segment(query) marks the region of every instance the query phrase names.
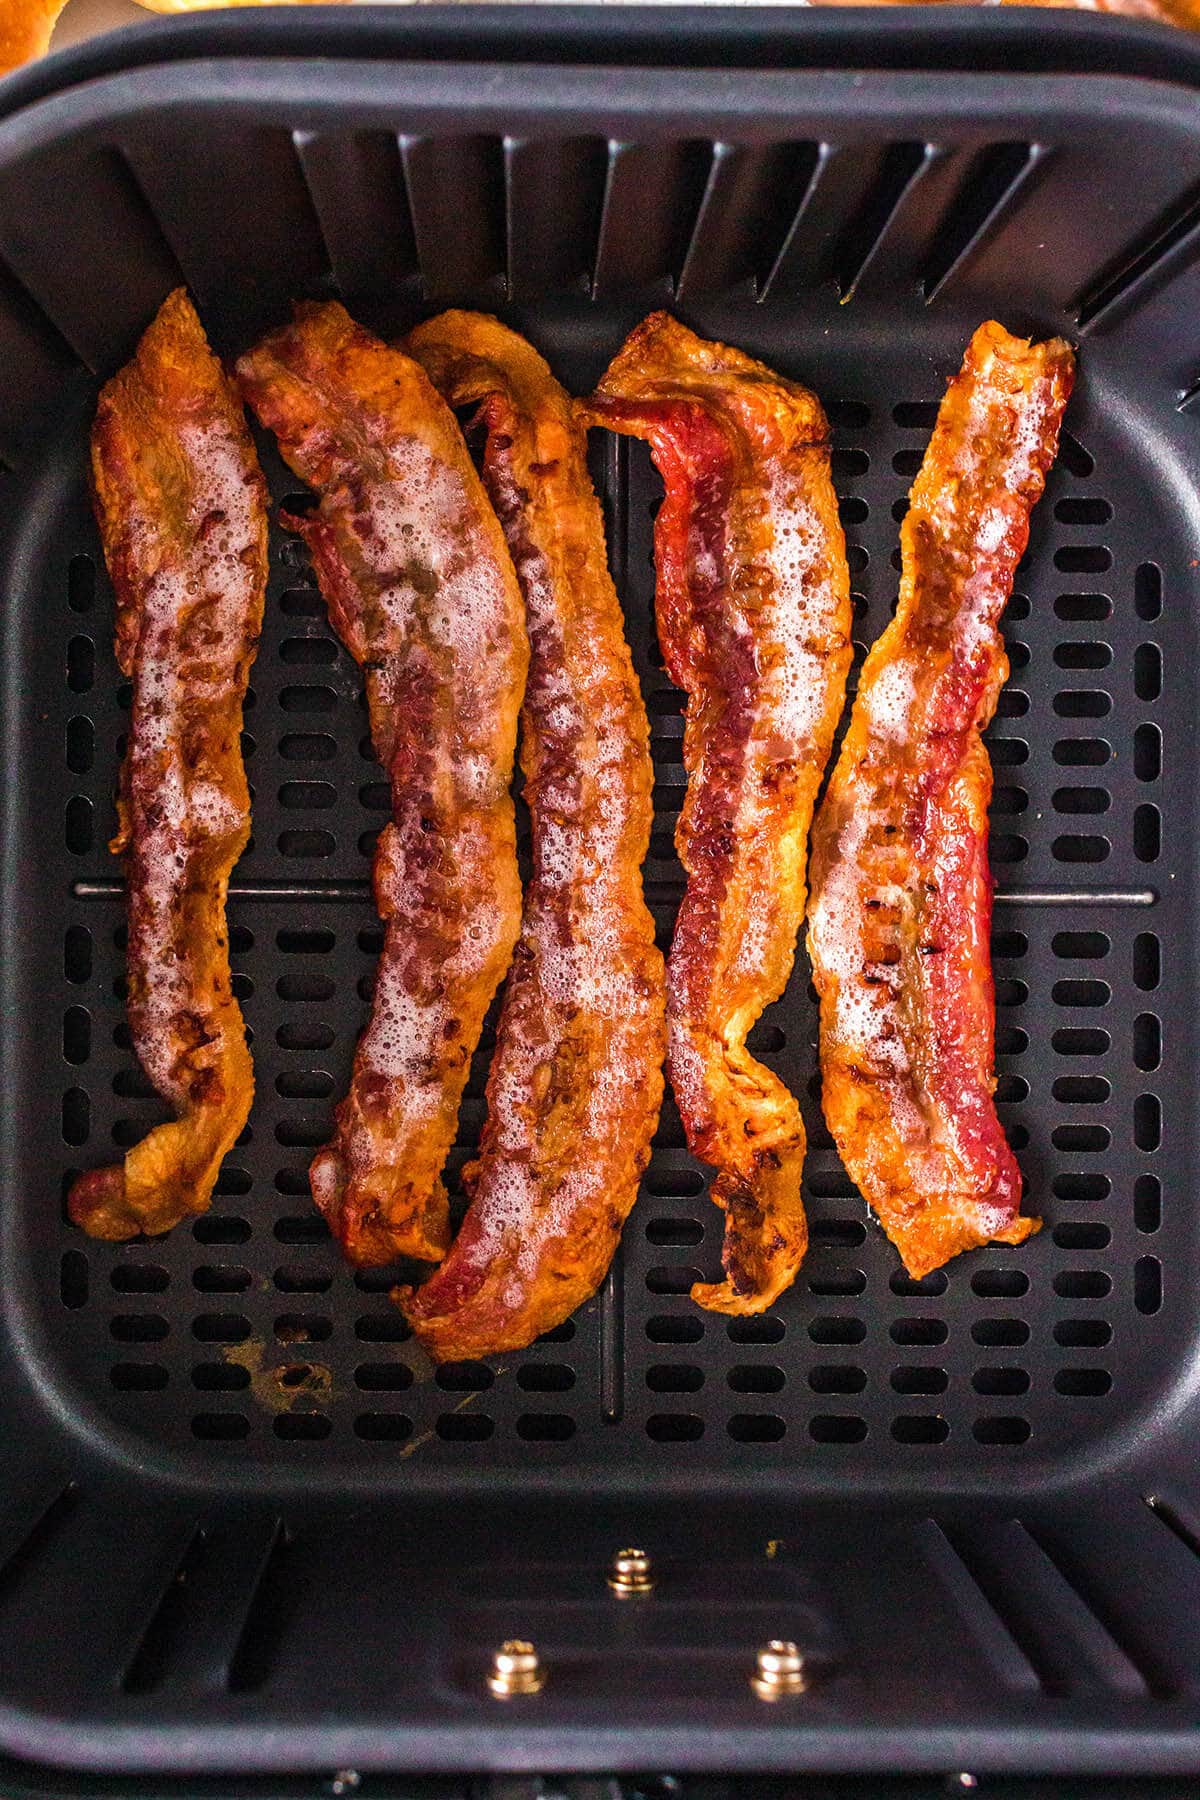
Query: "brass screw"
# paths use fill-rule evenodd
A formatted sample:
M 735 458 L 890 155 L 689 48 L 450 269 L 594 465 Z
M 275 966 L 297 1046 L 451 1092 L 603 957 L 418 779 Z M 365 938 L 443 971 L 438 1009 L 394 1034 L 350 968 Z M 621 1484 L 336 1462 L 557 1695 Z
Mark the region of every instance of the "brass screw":
M 751 1686 L 760 1699 L 772 1701 L 787 1695 L 805 1692 L 808 1682 L 804 1659 L 795 1642 L 783 1640 L 772 1640 L 757 1652 L 755 1671 L 751 1678 Z
M 637 1548 L 623 1548 L 614 1554 L 607 1579 L 609 1587 L 616 1596 L 624 1598 L 649 1594 L 654 1588 L 651 1560 L 644 1550 Z
M 494 1654 L 487 1684 L 493 1696 L 500 1699 L 538 1693 L 545 1684 L 546 1670 L 533 1644 L 525 1640 L 506 1640 Z

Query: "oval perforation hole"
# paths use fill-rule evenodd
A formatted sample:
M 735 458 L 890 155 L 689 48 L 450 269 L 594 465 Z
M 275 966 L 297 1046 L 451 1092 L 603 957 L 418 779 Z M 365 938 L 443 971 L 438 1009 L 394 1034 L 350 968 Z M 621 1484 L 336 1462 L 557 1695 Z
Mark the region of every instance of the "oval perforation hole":
M 192 1416 L 191 1427 L 193 1435 L 202 1440 L 223 1441 L 236 1441 L 246 1438 L 250 1432 L 250 1421 L 244 1414 L 229 1412 L 203 1412 Z
M 862 1442 L 867 1435 L 867 1422 L 859 1416 L 850 1414 L 820 1414 L 812 1417 L 809 1422 L 809 1435 L 817 1442 L 825 1444 L 856 1444 Z
M 693 1246 L 701 1242 L 705 1234 L 704 1227 L 699 1221 L 691 1219 L 670 1219 L 661 1218 L 648 1221 L 646 1228 L 646 1238 L 651 1244 L 673 1246 Z
M 1134 685 L 1136 697 L 1143 702 L 1152 703 L 1160 697 L 1162 689 L 1162 653 L 1158 646 L 1152 643 L 1143 643 L 1137 647 L 1134 656 Z
M 867 1384 L 867 1375 L 863 1369 L 854 1364 L 821 1364 L 813 1367 L 809 1372 L 808 1383 L 814 1394 L 854 1394 L 862 1392 Z
M 1023 1270 L 1012 1268 L 985 1268 L 976 1270 L 971 1277 L 971 1289 L 977 1296 L 985 1298 L 1013 1298 L 1023 1296 L 1029 1289 L 1029 1279 Z
M 1056 1053 L 1065 1057 L 1091 1057 L 1105 1054 L 1110 1049 L 1111 1039 L 1107 1030 L 1099 1027 L 1062 1027 L 1053 1031 L 1051 1041 L 1052 1047 Z
M 1134 1295 L 1137 1310 L 1144 1315 L 1153 1315 L 1160 1310 L 1162 1303 L 1162 1265 L 1157 1257 L 1146 1255 L 1136 1261 L 1134 1273 Z
M 1107 1126 L 1096 1124 L 1067 1124 L 1055 1127 L 1051 1133 L 1051 1142 L 1057 1150 L 1078 1154 L 1097 1154 L 1107 1149 L 1111 1142 L 1111 1131 Z
M 810 1293 L 817 1297 L 856 1297 L 864 1292 L 866 1285 L 866 1274 L 858 1268 L 838 1271 L 824 1272 L 810 1275 L 808 1283 Z
M 1096 864 L 1107 860 L 1111 852 L 1111 844 L 1107 837 L 1099 834 L 1060 834 L 1052 842 L 1052 856 L 1057 861 L 1070 864 Z
M 1152 803 L 1144 802 L 1135 807 L 1133 826 L 1134 853 L 1140 862 L 1149 863 L 1157 860 L 1161 850 L 1161 815 L 1158 807 Z
M 783 1369 L 771 1364 L 741 1364 L 730 1370 L 727 1377 L 728 1385 L 734 1392 L 746 1394 L 770 1394 L 780 1392 L 785 1385 L 786 1377 Z
M 110 1321 L 109 1330 L 114 1340 L 124 1343 L 142 1343 L 163 1341 L 170 1333 L 169 1321 L 160 1314 L 147 1312 L 115 1315 Z
M 546 1362 L 522 1365 L 517 1372 L 517 1385 L 522 1391 L 538 1393 L 567 1392 L 573 1389 L 576 1384 L 576 1374 L 572 1367 L 560 1363 Z
M 655 1197 L 678 1198 L 690 1198 L 703 1192 L 706 1184 L 703 1177 L 698 1171 L 691 1169 L 671 1170 L 652 1166 L 645 1177 L 643 1184 L 646 1192 Z
M 1056 666 L 1065 670 L 1096 670 L 1106 668 L 1112 662 L 1112 649 L 1107 643 L 1097 640 L 1059 642 L 1056 646 L 1053 653 L 1053 660 Z
M 248 1221 L 240 1217 L 211 1214 L 196 1220 L 191 1228 L 196 1242 L 209 1246 L 218 1246 L 238 1244 L 248 1241 L 252 1234 L 252 1229 Z
M 203 1391 L 238 1391 L 249 1387 L 251 1378 L 249 1370 L 239 1364 L 224 1362 L 199 1363 L 192 1368 L 191 1377 L 194 1386 Z
M 82 634 L 72 637 L 68 642 L 66 658 L 66 668 L 67 686 L 72 693 L 79 694 L 87 692 L 94 686 L 95 670 L 95 646 L 91 637 Z
M 1052 1229 L 1052 1240 L 1058 1248 L 1077 1250 L 1102 1250 L 1107 1248 L 1111 1241 L 1111 1231 L 1107 1225 L 1097 1222 L 1082 1222 L 1062 1221 Z
M 838 1248 L 857 1248 L 865 1242 L 866 1229 L 860 1220 L 826 1219 L 813 1219 L 810 1224 L 810 1240 L 815 1245 L 823 1245 Z
M 1059 619 L 1066 623 L 1098 623 L 1108 619 L 1112 611 L 1112 600 L 1108 595 L 1096 592 L 1066 593 L 1058 595 L 1054 602 L 1054 612 Z
M 703 1320 L 690 1316 L 656 1315 L 646 1322 L 646 1336 L 650 1342 L 664 1344 L 700 1342 L 704 1334 Z
M 971 1328 L 971 1335 L 974 1342 L 982 1347 L 1018 1347 L 1028 1342 L 1031 1334 L 1030 1327 L 1024 1320 L 1005 1318 L 991 1318 L 974 1321 Z
M 733 1415 L 729 1418 L 727 1429 L 729 1436 L 735 1441 L 743 1443 L 768 1443 L 780 1441 L 786 1434 L 786 1425 L 783 1419 L 774 1414 L 742 1413 Z
M 60 1263 L 60 1296 L 63 1306 L 70 1310 L 78 1310 L 87 1305 L 90 1289 L 90 1275 L 88 1259 L 85 1253 L 79 1250 L 69 1250 L 63 1253 Z
M 1107 790 L 1099 787 L 1075 787 L 1057 788 L 1052 797 L 1052 805 L 1057 812 L 1070 815 L 1102 815 L 1110 809 L 1111 798 Z
M 118 1391 L 139 1392 L 155 1392 L 164 1390 L 169 1384 L 169 1371 L 165 1366 L 157 1363 L 137 1363 L 121 1362 L 113 1365 L 109 1371 L 109 1380 L 112 1387 Z
M 893 1420 L 891 1427 L 891 1435 L 898 1442 L 908 1444 L 938 1444 L 944 1442 L 949 1434 L 949 1424 L 941 1415 L 914 1415 L 900 1415 Z
M 697 1442 L 704 1434 L 705 1426 L 704 1420 L 697 1415 L 688 1413 L 661 1413 L 649 1415 L 646 1422 L 646 1433 L 653 1441 L 665 1443 Z
M 495 1380 L 495 1373 L 485 1362 L 474 1360 L 443 1364 L 436 1370 L 435 1379 L 438 1387 L 448 1392 L 463 1393 L 473 1393 L 485 1391 L 491 1388 Z
M 410 1329 L 400 1313 L 395 1309 L 386 1313 L 361 1315 L 355 1322 L 355 1335 L 360 1341 L 375 1343 L 405 1343 L 411 1335 Z
M 1065 1396 L 1080 1397 L 1099 1397 L 1110 1393 L 1113 1383 L 1112 1376 L 1107 1370 L 1096 1368 L 1063 1368 L 1055 1374 L 1053 1384 L 1056 1392 Z
M 933 1365 L 905 1365 L 893 1369 L 890 1380 L 894 1392 L 906 1395 L 934 1395 L 945 1392 L 949 1379 L 946 1369 Z
M 274 1273 L 274 1284 L 277 1290 L 284 1293 L 301 1294 L 323 1294 L 333 1286 L 333 1277 L 327 1270 L 306 1268 L 299 1265 L 286 1265 L 277 1268 Z
M 570 1415 L 559 1413 L 522 1413 L 516 1420 L 516 1435 L 526 1442 L 565 1442 L 574 1436 L 577 1424 Z
M 1161 977 L 1161 960 L 1159 939 L 1154 932 L 1142 932 L 1134 939 L 1133 972 L 1135 984 L 1141 991 L 1151 992 L 1158 988 Z
M 284 1344 L 327 1341 L 333 1334 L 333 1322 L 327 1315 L 313 1313 L 287 1313 L 277 1316 L 274 1322 L 274 1334 L 277 1341 Z
M 1028 1391 L 1030 1384 L 1030 1376 L 1026 1370 L 1018 1366 L 992 1366 L 977 1368 L 972 1377 L 972 1387 L 978 1394 L 990 1396 L 1006 1396 L 1022 1394 Z
M 161 1293 L 169 1287 L 170 1279 L 168 1271 L 159 1264 L 121 1264 L 111 1270 L 110 1279 L 113 1290 L 122 1293 Z
M 659 1265 L 650 1269 L 646 1276 L 646 1286 L 649 1292 L 656 1295 L 676 1296 L 689 1294 L 692 1286 L 704 1280 L 699 1269 L 684 1265 Z
M 1162 1109 L 1160 1100 L 1154 1094 L 1141 1094 L 1134 1101 L 1134 1143 L 1141 1152 L 1152 1153 L 1160 1147 L 1162 1132 Z
M 1052 1085 L 1052 1093 L 1055 1100 L 1066 1105 L 1093 1105 L 1105 1103 L 1111 1095 L 1111 1085 L 1105 1077 L 1091 1075 L 1070 1075 L 1056 1078 Z
M 328 733 L 287 733 L 279 740 L 279 753 L 284 760 L 299 762 L 325 762 L 333 760 L 336 754 L 336 739 Z
M 410 1419 L 400 1414 L 373 1412 L 364 1412 L 355 1416 L 353 1429 L 358 1438 L 371 1442 L 403 1442 L 411 1436 L 413 1427 Z M 449 1434 L 441 1432 L 439 1420 L 439 1435 L 444 1437 Z M 480 1420 L 480 1424 L 491 1422 Z M 479 1435 L 489 1435 L 485 1431 Z
M 283 1412 L 274 1419 L 272 1429 L 275 1436 L 286 1441 L 321 1441 L 332 1434 L 332 1421 L 326 1416 L 317 1412 Z
M 76 1148 L 86 1143 L 90 1134 L 91 1106 L 90 1098 L 85 1089 L 74 1087 L 64 1093 L 61 1104 L 61 1133 L 64 1143 Z
M 1092 978 L 1060 979 L 1054 983 L 1052 989 L 1052 999 L 1056 1004 L 1066 1007 L 1099 1007 L 1107 1005 L 1111 997 L 1111 990 L 1107 982 Z
M 1103 1270 L 1065 1270 L 1056 1275 L 1053 1281 L 1054 1292 L 1062 1298 L 1075 1299 L 1095 1299 L 1104 1298 L 1110 1293 L 1112 1285 L 1111 1277 Z
M 811 1319 L 808 1329 L 811 1340 L 815 1343 L 823 1345 L 848 1345 L 861 1343 L 868 1333 L 864 1320 L 853 1316 L 828 1315 Z
M 1097 738 L 1069 738 L 1056 741 L 1052 753 L 1054 761 L 1063 767 L 1101 767 L 1108 763 L 1112 753 L 1111 747 L 1105 740 Z
M 1134 773 L 1140 781 L 1149 782 L 1157 780 L 1161 773 L 1162 763 L 1162 732 L 1156 724 L 1146 723 L 1138 726 L 1134 734 Z
M 328 782 L 294 780 L 282 783 L 278 790 L 279 805 L 286 810 L 299 810 L 303 809 L 326 810 L 333 807 L 337 800 L 337 789 Z
M 1054 516 L 1060 523 L 1076 525 L 1109 523 L 1114 513 L 1109 502 L 1101 498 L 1086 498 L 1068 497 L 1059 500 L 1054 507 Z
M 488 1415 L 463 1410 L 440 1415 L 435 1426 L 438 1437 L 447 1443 L 475 1443 L 484 1441 L 493 1435 L 495 1428 L 494 1422 Z
M 890 1327 L 891 1340 L 898 1345 L 913 1347 L 936 1347 L 944 1343 L 948 1336 L 948 1327 L 943 1320 L 935 1318 L 914 1317 L 895 1320 Z
M 365 1391 L 394 1392 L 407 1390 L 413 1383 L 413 1371 L 405 1364 L 397 1362 L 372 1362 L 360 1364 L 355 1368 L 354 1377 L 356 1386 Z
M 1031 1427 L 1028 1420 L 1018 1416 L 988 1416 L 976 1420 L 972 1427 L 972 1433 L 976 1441 L 982 1445 L 1001 1447 L 1014 1447 L 1022 1445 L 1028 1441 L 1031 1435 Z
M 1155 1175 L 1140 1175 L 1134 1183 L 1134 1217 L 1137 1230 L 1149 1234 L 1158 1230 L 1161 1223 L 1161 1184 Z
M 1069 545 L 1060 547 L 1053 556 L 1054 565 L 1060 572 L 1072 574 L 1085 574 L 1104 573 L 1112 567 L 1112 554 L 1106 547 L 1098 545 Z
M 937 1270 L 920 1278 L 914 1278 L 901 1269 L 893 1271 L 889 1279 L 889 1285 L 891 1292 L 899 1296 L 916 1297 L 916 1296 L 937 1297 L 945 1293 L 948 1285 L 948 1277 L 944 1270 Z
M 1053 1335 L 1056 1343 L 1064 1347 L 1104 1347 L 1112 1340 L 1112 1326 L 1103 1319 L 1076 1318 L 1058 1321 L 1054 1326 Z

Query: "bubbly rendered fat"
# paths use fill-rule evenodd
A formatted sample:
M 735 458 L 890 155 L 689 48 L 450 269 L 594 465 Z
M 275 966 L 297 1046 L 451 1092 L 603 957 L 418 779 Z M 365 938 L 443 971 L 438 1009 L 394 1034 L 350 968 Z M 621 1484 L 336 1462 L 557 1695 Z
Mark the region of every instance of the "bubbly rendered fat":
M 139 780 L 154 780 L 152 815 L 133 831 L 133 848 L 142 876 L 139 919 L 142 967 L 154 971 L 137 1000 L 139 1056 L 152 1083 L 171 1101 L 183 1097 L 175 1075 L 171 1023 L 191 996 L 186 957 L 177 950 L 180 890 L 186 881 L 190 855 L 205 844 L 236 831 L 244 821 L 243 809 L 222 789 L 187 770 L 180 755 L 185 694 L 193 708 L 227 697 L 245 650 L 245 626 L 256 588 L 252 553 L 258 541 L 256 494 L 238 442 L 223 423 L 181 428 L 178 444 L 190 478 L 188 525 L 193 537 L 190 549 L 177 565 L 160 566 L 148 583 L 142 603 L 136 667 L 130 755 Z M 209 644 L 199 669 L 194 651 L 180 657 L 180 634 L 190 610 L 202 607 Z M 135 555 L 150 526 L 145 518 L 133 517 L 128 526 Z
M 763 678 L 764 701 L 773 720 L 773 735 L 792 740 L 797 756 L 806 753 L 823 719 L 826 701 L 825 666 L 828 654 L 829 622 L 826 613 L 827 538 L 819 514 L 807 496 L 800 475 L 786 470 L 774 472 L 765 499 L 773 533 L 767 561 L 773 577 L 772 615 L 760 626 L 765 640 L 775 642 L 783 654 Z
M 522 940 L 534 961 L 517 967 L 510 980 L 521 984 L 520 1002 L 504 1053 L 494 1064 L 488 1116 L 492 1140 L 473 1214 L 489 1259 L 503 1267 L 502 1252 L 511 1258 L 500 1301 L 515 1309 L 527 1298 L 527 1276 L 538 1266 L 547 1243 L 574 1230 L 580 1205 L 595 1199 L 592 1160 L 584 1155 L 571 1164 L 547 1200 L 535 1160 L 537 1142 L 527 1108 L 547 1047 L 552 1055 L 578 1016 L 585 1013 L 605 1022 L 605 1052 L 591 1073 L 580 1131 L 581 1141 L 605 1140 L 613 1110 L 628 1081 L 629 1035 L 644 1007 L 611 913 L 631 873 L 619 858 L 629 819 L 624 777 L 629 728 L 624 709 L 603 681 L 584 694 L 593 655 L 582 618 L 564 620 L 548 570 L 540 557 L 528 556 L 523 563 L 524 593 L 534 658 L 526 701 L 546 762 L 568 755 L 579 796 L 557 808 L 552 776 L 543 775 L 534 840 L 534 880 L 527 894 Z M 532 1003 L 539 1009 L 538 1030 L 530 1039 L 520 1024 Z
M 447 667 L 442 687 L 449 696 L 475 695 L 473 707 L 438 713 L 446 741 L 437 758 L 438 770 L 451 781 L 464 808 L 492 804 L 501 778 L 477 741 L 490 733 L 493 697 L 480 687 L 488 666 L 486 648 L 501 641 L 508 629 L 506 602 L 489 539 L 481 531 L 463 479 L 419 438 L 407 437 L 392 451 L 390 478 L 372 481 L 360 495 L 352 516 L 368 571 L 379 583 L 376 602 L 383 625 L 368 651 L 402 665 L 407 651 L 423 641 Z M 481 896 L 462 926 L 455 952 L 440 969 L 423 973 L 436 984 L 426 996 L 408 988 L 405 965 L 385 953 L 380 965 L 371 1018 L 358 1046 L 361 1063 L 385 1078 L 405 1083 L 406 1103 L 414 1117 L 433 1116 L 445 1096 L 437 1064 L 446 1009 L 442 995 L 472 980 L 494 948 L 495 915 L 487 872 L 468 867 L 473 848 L 469 814 L 453 850 L 459 864 L 457 889 Z M 403 907 L 406 876 L 394 837 L 380 848 L 394 853 L 382 867 L 384 883 Z M 344 502 L 337 495 L 325 503 L 339 510 Z

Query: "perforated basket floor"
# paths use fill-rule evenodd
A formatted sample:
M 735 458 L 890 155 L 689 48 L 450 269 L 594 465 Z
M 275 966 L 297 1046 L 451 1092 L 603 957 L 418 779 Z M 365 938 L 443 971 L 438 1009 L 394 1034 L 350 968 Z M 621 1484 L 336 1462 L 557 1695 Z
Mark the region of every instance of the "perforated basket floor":
M 13 386 L 0 437 L 7 455 L 3 1265 L 9 1423 L 0 1440 L 0 1642 L 0 1743 L 93 1766 L 636 1767 L 672 1759 L 692 1767 L 1196 1767 L 1197 1486 L 1192 1465 L 1200 1240 L 1196 1187 L 1196 607 L 1200 538 L 1194 385 L 1200 131 L 1189 90 L 1108 77 L 612 72 L 219 60 L 96 80 L 0 125 L 0 346 Z M 62 1200 L 73 1172 L 114 1158 L 162 1116 L 127 1038 L 121 880 L 105 849 L 128 706 L 82 473 L 95 388 L 180 277 L 227 352 L 282 315 L 290 295 L 336 291 L 376 328 L 396 332 L 449 298 L 490 307 L 528 333 L 573 390 L 589 389 L 633 321 L 659 303 L 813 385 L 830 411 L 861 658 L 895 601 L 899 525 L 944 383 L 983 316 L 1080 341 L 1080 385 L 1005 624 L 1012 669 L 992 732 L 999 1104 L 1043 1233 L 912 1283 L 842 1171 L 821 1120 L 806 957 L 751 1045 L 803 1098 L 813 1247 L 795 1286 L 766 1318 L 728 1322 L 691 1306 L 689 1285 L 718 1268 L 721 1224 L 669 1100 L 615 1269 L 595 1302 L 525 1353 L 433 1372 L 386 1296 L 397 1271 L 350 1272 L 309 1203 L 306 1169 L 346 1081 L 381 941 L 367 880 L 388 791 L 371 753 L 359 675 L 330 632 L 302 547 L 275 530 L 266 623 L 245 717 L 254 835 L 230 890 L 234 978 L 254 1040 L 257 1103 L 206 1216 L 162 1239 L 104 1246 L 68 1226 Z M 656 819 L 645 883 L 665 947 L 682 885 L 671 836 L 683 789 L 680 707 L 653 642 L 651 528 L 660 489 L 643 448 L 596 435 L 593 464 L 653 736 Z M 804 1711 L 763 1709 L 744 1679 L 755 1644 L 780 1633 L 800 1640 L 825 1671 Z M 535 1634 L 561 1674 L 525 1711 L 497 1712 L 481 1682 L 489 1648 L 515 1630 Z M 661 1560 L 661 1593 L 632 1613 L 606 1595 L 603 1559 L 632 1535 Z M 451 1187 L 481 1127 L 488 1032 L 463 1105 Z M 290 480 L 263 442 L 275 502 Z
M 742 1468 L 887 1479 L 889 1470 L 965 1471 L 1007 1484 L 1030 1456 L 1041 1469 L 1123 1426 L 1153 1397 L 1180 1331 L 1164 1305 L 1163 1252 L 1172 1242 L 1177 1305 L 1189 1287 L 1191 1210 L 1159 1173 L 1189 1125 L 1162 1122 L 1163 1025 L 1188 1018 L 1188 981 L 1162 986 L 1161 891 L 1179 872 L 1162 836 L 1164 711 L 1194 712 L 1193 670 L 1184 656 L 1163 674 L 1162 634 L 1189 630 L 1179 527 L 1098 428 L 1069 438 L 1041 511 L 1006 627 L 1013 670 L 990 741 L 998 778 L 993 808 L 1001 1105 L 1044 1234 L 1017 1253 L 998 1246 L 913 1283 L 843 1174 L 820 1116 L 814 1053 L 815 1011 L 802 954 L 789 993 L 756 1030 L 753 1047 L 806 1099 L 814 1247 L 795 1290 L 766 1318 L 725 1322 L 692 1306 L 689 1285 L 718 1267 L 722 1226 L 669 1103 L 616 1274 L 598 1300 L 528 1353 L 433 1372 L 386 1296 L 397 1271 L 348 1271 L 308 1199 L 307 1164 L 344 1089 L 381 941 L 365 880 L 388 789 L 370 751 L 359 673 L 333 637 L 301 547 L 280 535 L 246 728 L 254 829 L 230 911 L 237 986 L 253 1036 L 259 1091 L 249 1130 L 223 1171 L 213 1212 L 165 1239 L 117 1247 L 91 1243 L 63 1223 L 56 1258 L 39 1266 L 57 1350 L 99 1415 L 154 1441 L 223 1460 L 300 1457 L 317 1481 L 359 1459 L 386 1476 L 419 1461 L 485 1480 L 498 1463 L 579 1472 L 589 1460 L 692 1476 L 728 1465 L 732 1439 Z M 114 827 L 111 794 L 129 698 L 111 657 L 112 594 L 97 574 L 86 505 L 77 480 L 63 493 L 49 583 L 36 608 L 47 648 L 36 700 L 56 756 L 55 857 L 70 886 L 56 934 L 62 1147 L 35 1203 L 49 1214 L 74 1171 L 137 1140 L 163 1114 L 131 1054 L 123 1006 L 123 911 L 104 847 Z M 955 327 L 941 327 L 917 382 L 910 361 L 848 394 L 858 322 L 848 315 L 836 353 L 797 340 L 794 327 L 692 312 L 703 328 L 730 332 L 829 393 L 837 434 L 835 465 L 854 572 L 857 642 L 873 641 L 895 600 L 898 519 L 924 446 Z M 680 695 L 668 685 L 652 634 L 651 521 L 659 490 L 645 454 L 597 445 L 618 578 L 652 723 L 657 815 L 646 880 L 665 947 L 682 883 L 671 836 L 682 792 Z M 457 1171 L 478 1135 L 491 1033 L 477 1057 L 452 1168 Z M 600 356 L 619 343 L 619 324 L 596 321 Z M 83 453 L 76 437 L 60 469 L 77 477 Z M 530 313 L 528 330 L 552 354 L 556 342 Z

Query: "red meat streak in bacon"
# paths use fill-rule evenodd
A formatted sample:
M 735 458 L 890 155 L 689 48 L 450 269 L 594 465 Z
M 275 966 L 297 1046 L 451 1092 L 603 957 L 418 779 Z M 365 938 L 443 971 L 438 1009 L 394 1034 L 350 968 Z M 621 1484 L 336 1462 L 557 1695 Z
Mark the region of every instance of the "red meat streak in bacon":
M 806 1139 L 799 1105 L 781 1081 L 746 1050 L 746 1036 L 759 1014 L 786 986 L 804 906 L 807 830 L 841 704 L 849 661 L 849 581 L 829 466 L 827 421 L 813 396 L 736 351 L 700 339 L 660 314 L 634 332 L 588 405 L 595 422 L 648 440 L 666 488 L 655 529 L 659 636 L 668 673 L 689 694 L 683 755 L 690 781 L 676 836 L 687 879 L 668 966 L 668 1069 L 691 1149 L 717 1167 L 711 1198 L 726 1212 L 723 1283 L 697 1283 L 692 1298 L 713 1310 L 744 1314 L 764 1310 L 793 1279 L 808 1242 L 800 1188 Z
M 957 1253 L 992 1240 L 1017 1244 L 1038 1226 L 1019 1214 L 1022 1177 L 993 1105 L 994 990 L 990 964 L 992 886 L 987 856 L 987 814 L 992 772 L 979 734 L 993 714 L 1008 665 L 996 627 L 1028 538 L 1030 512 L 1042 488 L 1071 384 L 1071 352 L 1060 342 L 1032 347 L 993 324 L 980 328 L 942 408 L 903 529 L 903 580 L 897 613 L 865 664 L 849 730 L 813 835 L 810 946 L 822 1004 L 821 1055 L 826 1116 L 844 1162 L 917 1277 Z

